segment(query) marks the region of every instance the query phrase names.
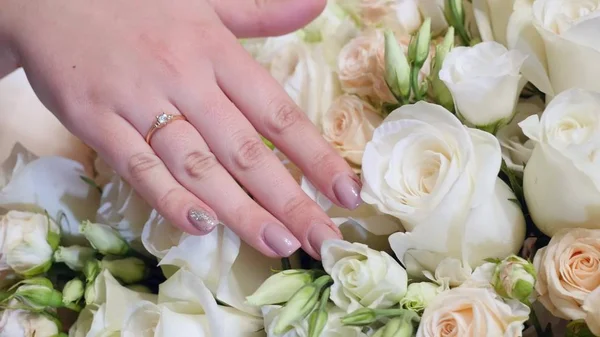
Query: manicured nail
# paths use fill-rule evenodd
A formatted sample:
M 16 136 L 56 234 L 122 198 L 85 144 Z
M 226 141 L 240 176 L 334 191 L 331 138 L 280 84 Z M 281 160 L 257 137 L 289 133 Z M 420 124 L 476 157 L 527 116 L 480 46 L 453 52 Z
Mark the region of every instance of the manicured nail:
M 324 224 L 316 224 L 310 230 L 308 235 L 308 239 L 311 246 L 320 256 L 321 248 L 323 242 L 327 240 L 331 240 L 340 239 L 339 234 L 335 232 L 332 228 Z
M 203 210 L 197 209 L 191 209 L 188 214 L 188 218 L 193 227 L 199 230 L 205 234 L 210 232 L 219 224 L 218 220 L 214 218 L 211 214 Z
M 335 180 L 333 190 L 336 197 L 341 204 L 346 208 L 352 210 L 356 208 L 360 205 L 362 201 L 360 197 L 360 187 L 358 183 L 353 179 L 349 176 L 344 174 Z
M 283 257 L 287 257 L 291 255 L 300 248 L 301 244 L 291 233 L 282 226 L 277 224 L 270 224 L 265 227 L 263 234 L 263 239 L 266 244 L 277 254 Z

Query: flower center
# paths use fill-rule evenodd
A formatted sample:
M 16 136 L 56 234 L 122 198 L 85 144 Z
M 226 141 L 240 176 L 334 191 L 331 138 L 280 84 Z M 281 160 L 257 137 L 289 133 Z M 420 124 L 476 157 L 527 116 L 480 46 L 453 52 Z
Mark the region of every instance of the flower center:
M 562 278 L 569 286 L 585 292 L 590 292 L 600 286 L 600 249 L 588 245 L 580 246 L 579 245 L 567 251 L 566 268 L 561 268 L 560 274 Z

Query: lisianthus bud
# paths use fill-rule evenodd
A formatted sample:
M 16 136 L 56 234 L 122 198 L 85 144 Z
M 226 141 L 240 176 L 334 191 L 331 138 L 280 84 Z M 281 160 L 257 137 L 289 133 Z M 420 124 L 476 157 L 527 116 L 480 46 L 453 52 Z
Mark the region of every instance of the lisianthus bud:
M 424 310 L 430 301 L 438 295 L 441 291 L 441 287 L 437 284 L 429 282 L 421 282 L 417 283 L 413 283 L 408 286 L 406 295 L 400 302 L 401 306 L 405 308 L 416 312 L 420 312 Z
M 54 254 L 54 258 L 55 262 L 60 262 L 64 263 L 71 269 L 75 271 L 79 271 L 83 269 L 87 261 L 95 257 L 96 251 L 90 247 L 86 247 L 76 245 L 68 247 L 58 247 Z
M 386 31 L 384 35 L 385 37 L 385 62 L 386 70 L 385 79 L 391 91 L 400 102 L 407 100 L 410 95 L 410 66 L 402 48 L 401 48 L 392 31 Z
M 123 258 L 125 259 L 112 260 L 105 258 L 101 261 L 101 267 L 107 270 L 115 277 L 127 284 L 137 283 L 146 279 L 149 273 L 149 269 L 141 259 L 134 257 Z
M 529 261 L 513 255 L 508 257 L 497 264 L 494 274 L 492 278 L 492 283 L 497 293 L 503 297 L 507 298 L 516 299 L 523 302 L 527 302 L 533 291 L 536 280 L 536 274 L 534 266 Z
M 390 320 L 385 326 L 381 328 L 378 332 L 381 331 L 381 337 L 412 337 L 414 329 L 412 322 L 410 317 L 402 316 L 404 317 L 397 317 Z
M 86 262 L 83 269 L 83 273 L 86 278 L 87 283 L 90 283 L 94 281 L 97 276 L 101 271 L 101 266 L 100 261 L 99 261 L 95 259 L 91 259 Z
M 298 290 L 312 281 L 312 275 L 310 272 L 302 270 L 285 270 L 269 277 L 252 295 L 247 297 L 246 300 L 249 304 L 256 306 L 261 306 L 271 304 L 277 304 L 287 302 Z
M 93 283 L 88 283 L 85 288 L 84 295 L 84 297 L 86 305 L 90 305 L 96 302 L 97 296 L 96 291 L 95 282 L 91 282 Z
M 423 65 L 427 59 L 429 55 L 431 39 L 431 19 L 427 18 L 423 23 L 420 28 L 415 37 L 411 42 L 412 47 L 409 48 L 409 55 L 410 59 L 413 63 L 413 67 L 420 69 Z
M 437 102 L 448 110 L 452 112 L 454 111 L 454 104 L 453 97 L 443 81 L 439 77 L 439 73 L 442 67 L 445 58 L 448 53 L 454 46 L 454 42 L 455 38 L 454 33 L 454 27 L 449 27 L 442 43 L 438 44 L 436 47 L 436 51 L 431 74 L 432 82 L 431 80 L 433 95 Z
M 413 317 L 416 313 L 403 309 L 378 309 L 362 308 L 356 310 L 349 314 L 341 318 L 341 322 L 345 325 L 356 326 L 365 326 L 374 323 L 378 320 L 387 317 L 401 317 L 405 315 L 409 315 L 409 317 Z
M 80 226 L 80 231 L 91 244 L 94 248 L 104 255 L 123 255 L 127 253 L 129 249 L 129 246 L 126 241 L 122 238 L 118 232 L 108 225 L 93 223 L 89 221 L 84 221 Z
M 309 322 L 309 326 L 308 337 L 319 337 L 324 329 L 328 320 L 329 315 L 327 309 L 327 304 L 329 299 L 331 288 L 326 288 L 321 296 L 321 297 L 318 309 L 313 311 L 310 317 Z
M 24 304 L 36 310 L 42 310 L 48 308 L 58 308 L 63 306 L 62 297 L 62 293 L 54 289 L 44 285 L 32 284 L 25 284 L 18 287 L 14 294 L 14 297 Z
M 84 294 L 84 283 L 79 278 L 75 278 L 66 283 L 63 289 L 63 303 L 66 305 L 77 302 Z
M 292 296 L 288 302 L 282 309 L 274 329 L 274 333 L 281 334 L 292 324 L 307 317 L 315 307 L 319 301 L 319 296 L 321 289 L 331 282 L 331 277 L 328 275 L 324 275 L 313 282 L 302 287 Z

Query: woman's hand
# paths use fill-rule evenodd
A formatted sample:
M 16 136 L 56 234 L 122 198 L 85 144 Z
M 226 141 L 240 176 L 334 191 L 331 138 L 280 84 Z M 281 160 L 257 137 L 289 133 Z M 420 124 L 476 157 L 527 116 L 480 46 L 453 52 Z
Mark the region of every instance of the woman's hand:
M 243 49 L 236 38 L 290 32 L 310 21 L 324 6 L 324 0 L 194 0 L 126 0 L 120 1 L 0 0 L 0 40 L 6 47 L 0 49 L 0 72 L 16 62 L 23 66 L 34 89 L 44 104 L 76 135 L 92 147 L 155 208 L 172 223 L 192 234 L 207 234 L 218 221 L 227 225 L 245 241 L 268 256 L 288 256 L 301 246 L 314 257 L 318 257 L 321 244 L 326 239 L 339 238 L 339 232 L 329 218 L 299 187 L 276 157 L 261 141 L 259 133 L 269 139 L 303 170 L 306 176 L 331 200 L 344 207 L 353 208 L 359 205 L 359 180 L 350 168 L 322 138 L 317 130 L 274 80 Z M 187 120 L 175 120 L 154 133 L 149 145 L 144 138 L 160 113 L 186 116 Z

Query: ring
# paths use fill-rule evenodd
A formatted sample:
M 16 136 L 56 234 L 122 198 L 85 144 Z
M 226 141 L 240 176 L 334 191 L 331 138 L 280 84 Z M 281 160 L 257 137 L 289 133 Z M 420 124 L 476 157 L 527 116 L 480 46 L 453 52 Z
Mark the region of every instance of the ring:
M 146 136 L 145 139 L 148 144 L 150 144 L 151 138 L 155 132 L 159 129 L 163 128 L 171 122 L 177 120 L 187 120 L 185 116 L 181 115 L 176 115 L 163 113 L 155 117 L 156 121 L 152 127 L 151 127 Z

